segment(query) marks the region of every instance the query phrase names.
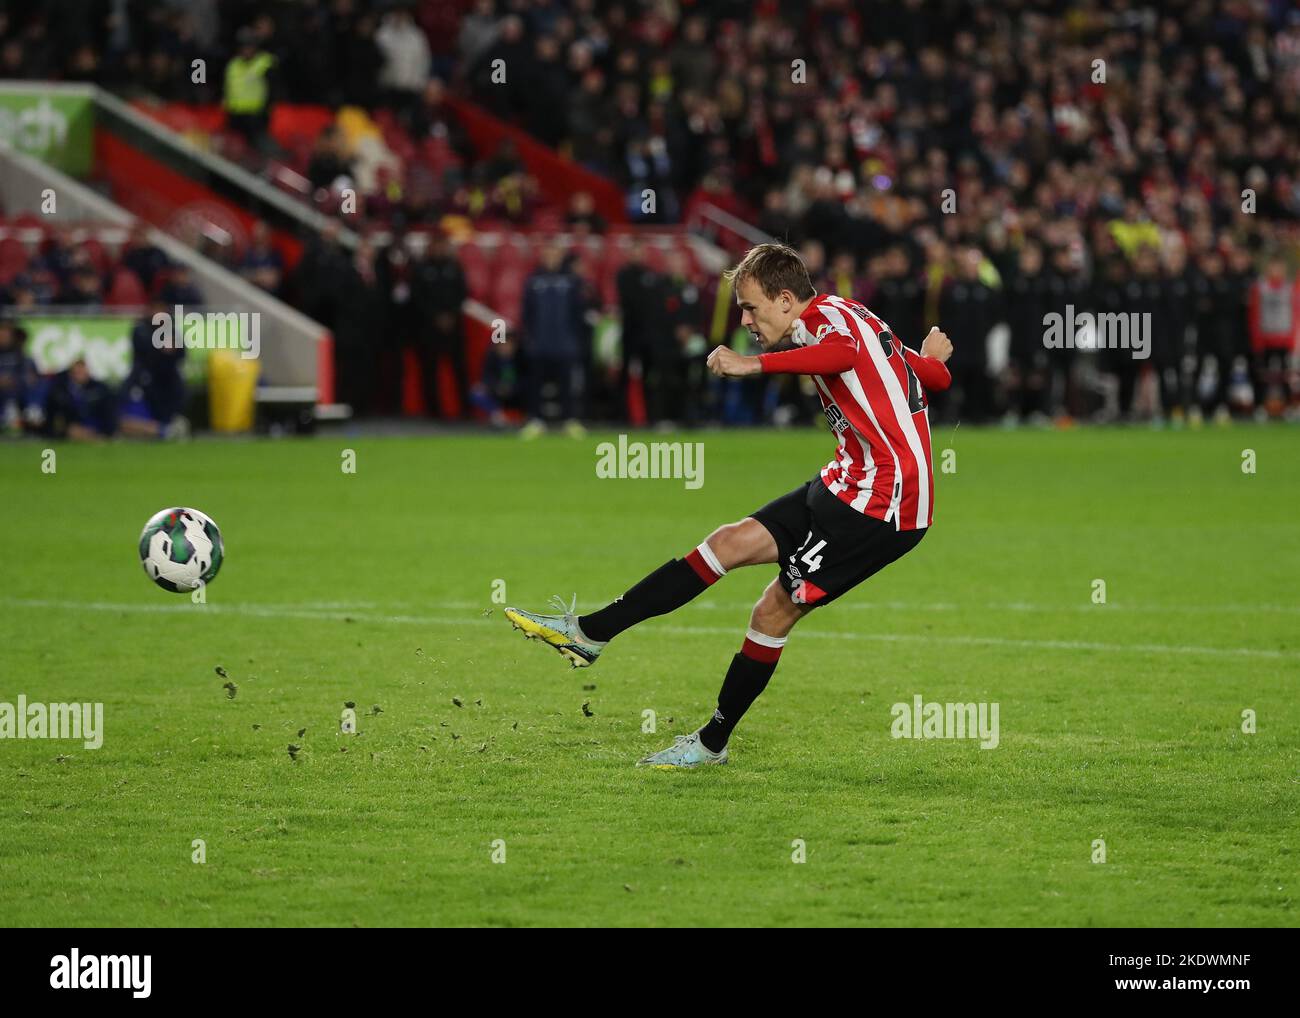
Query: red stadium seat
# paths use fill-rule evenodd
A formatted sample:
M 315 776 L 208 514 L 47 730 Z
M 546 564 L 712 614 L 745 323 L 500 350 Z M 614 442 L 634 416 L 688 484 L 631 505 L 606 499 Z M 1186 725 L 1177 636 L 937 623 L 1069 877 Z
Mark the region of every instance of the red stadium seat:
M 518 323 L 521 317 L 523 292 L 529 274 L 527 270 L 512 268 L 499 274 L 496 279 L 490 304 L 493 310 L 501 314 L 510 322 Z
M 20 241 L 12 236 L 0 240 L 0 284 L 7 284 L 16 276 L 26 270 L 29 258 L 26 246 Z
M 457 251 L 458 257 L 465 275 L 470 295 L 474 299 L 487 303 L 492 288 L 494 272 L 488 257 L 478 245 L 473 243 L 464 243 Z
M 97 237 L 87 237 L 79 246 L 85 251 L 96 271 L 102 275 L 108 271 L 112 263 L 111 259 L 102 242 Z
M 105 306 L 116 307 L 140 306 L 147 303 L 147 295 L 144 287 L 134 272 L 125 267 L 118 267 L 113 274 L 111 283 L 104 300 Z

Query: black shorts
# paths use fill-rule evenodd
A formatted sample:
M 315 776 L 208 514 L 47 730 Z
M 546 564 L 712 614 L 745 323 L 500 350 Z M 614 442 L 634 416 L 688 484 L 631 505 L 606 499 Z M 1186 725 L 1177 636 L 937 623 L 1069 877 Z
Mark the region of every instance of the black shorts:
M 831 493 L 819 476 L 791 492 L 772 501 L 752 514 L 775 538 L 781 567 L 779 581 L 794 602 L 815 606 L 827 604 L 914 548 L 926 534 L 925 529 L 899 531 L 890 523 L 857 512 Z

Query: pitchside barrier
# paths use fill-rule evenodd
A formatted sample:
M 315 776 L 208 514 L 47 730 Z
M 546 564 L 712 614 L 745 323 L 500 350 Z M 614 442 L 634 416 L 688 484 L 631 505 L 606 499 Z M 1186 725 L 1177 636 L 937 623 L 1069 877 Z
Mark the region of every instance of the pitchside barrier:
M 272 387 L 293 389 L 303 396 L 309 389 L 312 402 L 330 403 L 332 396 L 332 355 L 330 334 L 323 326 L 159 230 L 150 229 L 148 238 L 173 261 L 187 266 L 204 298 L 204 306 L 196 311 L 249 315 L 256 314 L 260 336 L 257 357 L 263 382 Z M 137 221 L 129 213 L 53 167 L 21 153 L 0 140 L 0 202 L 10 218 L 26 214 L 46 224 L 70 227 L 87 221 L 130 229 Z M 84 317 L 80 324 L 81 336 L 100 343 L 95 352 L 109 368 L 122 358 L 122 312 L 110 309 L 97 316 Z M 77 320 L 57 313 L 40 339 L 41 348 L 66 353 Z

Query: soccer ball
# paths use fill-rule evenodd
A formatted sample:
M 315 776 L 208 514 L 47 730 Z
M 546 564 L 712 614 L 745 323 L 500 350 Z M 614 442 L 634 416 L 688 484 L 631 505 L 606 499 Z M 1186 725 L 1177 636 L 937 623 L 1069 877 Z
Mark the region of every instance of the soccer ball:
M 142 565 L 148 577 L 165 590 L 176 593 L 192 591 L 211 582 L 218 573 L 224 557 L 222 537 L 215 522 L 200 511 L 190 508 L 170 508 L 158 512 L 147 522 L 140 537 L 139 552 Z

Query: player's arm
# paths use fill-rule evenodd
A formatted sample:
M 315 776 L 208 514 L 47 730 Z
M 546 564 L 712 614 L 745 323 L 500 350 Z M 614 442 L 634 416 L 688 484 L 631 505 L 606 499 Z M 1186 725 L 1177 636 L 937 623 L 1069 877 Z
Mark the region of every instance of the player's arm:
M 922 344 L 920 354 L 904 346 L 903 349 L 905 360 L 926 390 L 933 391 L 943 391 L 951 385 L 951 375 L 945 365 L 952 353 L 952 344 L 946 335 L 936 327 L 932 327 Z
M 716 375 L 723 377 L 744 377 L 752 375 L 781 373 L 834 375 L 852 368 L 856 353 L 851 342 L 823 342 L 816 345 L 750 356 L 740 355 L 726 347 L 719 346 L 708 357 L 708 367 Z

